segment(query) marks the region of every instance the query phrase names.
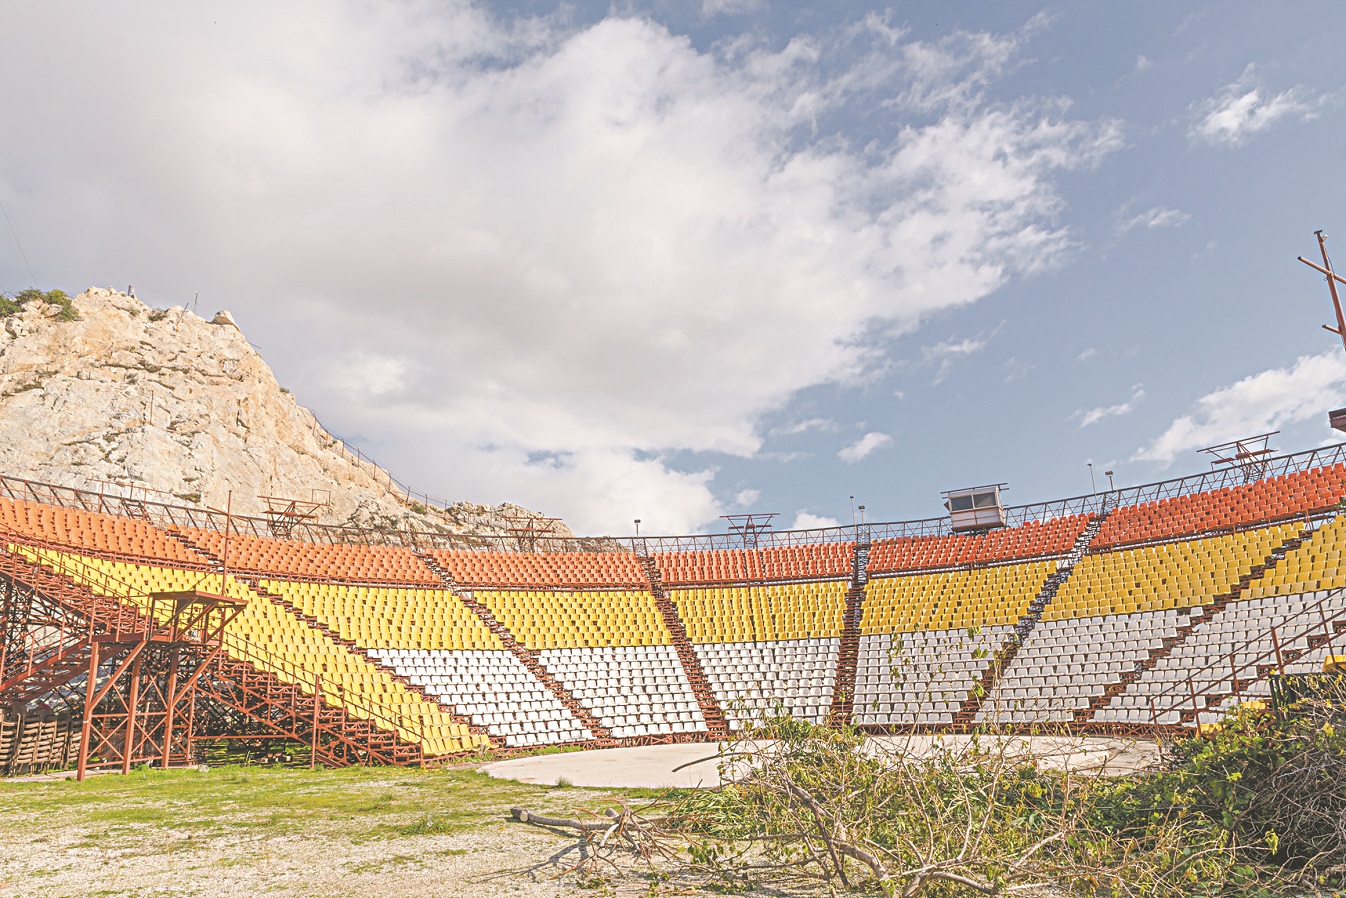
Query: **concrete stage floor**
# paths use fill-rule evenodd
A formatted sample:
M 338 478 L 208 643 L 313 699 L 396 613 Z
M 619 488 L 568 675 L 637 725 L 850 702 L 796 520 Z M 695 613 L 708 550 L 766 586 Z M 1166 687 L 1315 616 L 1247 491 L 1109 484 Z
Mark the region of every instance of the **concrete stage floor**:
M 493 777 L 552 786 L 563 780 L 580 787 L 621 788 L 688 788 L 718 785 L 721 781 L 718 770 L 719 746 L 713 742 L 595 750 L 526 757 L 491 763 L 479 769 Z M 1003 739 L 1008 754 L 1036 757 L 1041 766 L 1110 775 L 1124 775 L 1144 768 L 1158 761 L 1159 749 L 1153 741 L 1095 737 L 1048 736 L 980 737 L 983 746 Z M 867 741 L 867 750 L 897 758 L 904 754 L 921 754 L 939 742 L 955 750 L 965 747 L 970 737 L 958 735 L 937 736 L 917 735 L 900 737 L 875 737 Z M 700 759 L 708 759 L 701 763 L 674 769 Z

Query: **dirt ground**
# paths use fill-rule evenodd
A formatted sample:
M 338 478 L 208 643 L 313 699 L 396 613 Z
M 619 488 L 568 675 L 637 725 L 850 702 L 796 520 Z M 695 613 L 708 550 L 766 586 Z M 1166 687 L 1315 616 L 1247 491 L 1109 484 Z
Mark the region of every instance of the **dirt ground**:
M 254 895 L 439 898 L 445 896 L 687 895 L 687 886 L 632 876 L 582 887 L 553 879 L 577 860 L 575 838 L 510 821 L 511 805 L 566 817 L 617 803 L 637 805 L 659 797 L 661 788 L 711 784 L 718 779 L 715 762 L 674 771 L 679 764 L 716 754 L 715 745 L 691 745 L 546 755 L 437 771 L 360 768 L 333 770 L 234 768 L 158 771 L 92 777 L 82 783 L 50 776 L 0 782 L 0 898 L 73 898 L 79 896 L 184 896 L 235 898 Z M 1076 769 L 1102 766 L 1109 773 L 1129 772 L 1153 761 L 1153 744 L 1068 739 L 1034 746 L 1033 751 Z M 892 751 L 890 740 L 874 740 L 871 751 Z M 904 750 L 927 750 L 923 744 L 905 743 Z

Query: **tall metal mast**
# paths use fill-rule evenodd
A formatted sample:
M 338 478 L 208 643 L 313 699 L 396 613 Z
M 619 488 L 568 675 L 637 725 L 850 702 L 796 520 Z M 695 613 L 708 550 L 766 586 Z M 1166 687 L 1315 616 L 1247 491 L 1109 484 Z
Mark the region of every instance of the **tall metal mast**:
M 1317 230 L 1315 234 L 1318 240 L 1323 261 L 1322 267 L 1300 255 L 1298 260 L 1325 275 L 1328 283 L 1336 317 L 1337 326 L 1323 325 L 1324 329 L 1336 334 L 1342 339 L 1343 346 L 1346 350 L 1346 315 L 1344 315 L 1337 286 L 1338 282 L 1346 284 L 1346 280 L 1333 271 L 1325 245 L 1326 237 L 1322 230 Z

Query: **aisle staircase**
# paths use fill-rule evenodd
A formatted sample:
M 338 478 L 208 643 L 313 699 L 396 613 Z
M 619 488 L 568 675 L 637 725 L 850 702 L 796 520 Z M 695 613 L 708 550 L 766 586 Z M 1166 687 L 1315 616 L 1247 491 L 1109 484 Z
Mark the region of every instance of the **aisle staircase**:
M 542 683 L 553 695 L 589 732 L 600 748 L 617 744 L 611 733 L 588 708 L 581 703 L 560 680 L 553 676 L 541 661 L 540 653 L 520 643 L 508 629 L 498 621 L 488 607 L 474 598 L 470 591 L 462 589 L 428 552 L 417 552 L 419 556 L 449 590 L 495 634 L 506 650 L 510 651 L 536 679 Z
M 691 687 L 709 734 L 713 739 L 727 738 L 729 730 L 723 711 L 714 695 L 699 659 L 686 633 L 686 629 L 674 605 L 663 588 L 661 575 L 653 559 L 648 556 L 639 556 L 640 563 L 650 584 L 651 591 L 671 638 L 685 676 Z
M 841 727 L 851 724 L 858 664 L 860 629 L 867 578 L 867 565 L 870 548 L 870 542 L 857 543 L 854 557 L 851 581 L 846 597 L 846 605 L 829 717 L 831 727 Z

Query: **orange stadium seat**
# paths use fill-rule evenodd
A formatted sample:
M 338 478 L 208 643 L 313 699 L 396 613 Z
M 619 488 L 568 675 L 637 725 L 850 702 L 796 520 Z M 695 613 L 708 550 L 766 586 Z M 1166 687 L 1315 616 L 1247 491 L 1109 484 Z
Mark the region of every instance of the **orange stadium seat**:
M 1031 521 L 1017 527 L 998 529 L 982 534 L 956 534 L 940 536 L 903 537 L 875 542 L 867 567 L 870 573 L 883 573 L 945 568 L 1060 555 L 1069 551 L 1075 541 L 1084 531 L 1092 515 L 1074 515 L 1041 522 Z
M 468 587 L 605 589 L 648 589 L 650 585 L 637 557 L 630 552 L 562 552 L 520 553 L 462 550 L 436 550 L 431 554 L 435 561 L 457 584 Z
M 1240 485 L 1120 507 L 1109 516 L 1093 543 L 1094 548 L 1105 548 L 1243 527 L 1276 521 L 1327 510 L 1337 505 L 1346 494 L 1346 465 L 1339 464 L 1328 467 L 1316 468 Z
M 408 548 L 401 546 L 381 546 L 342 544 L 322 544 L 283 540 L 234 533 L 229 535 L 227 564 L 230 570 L 251 575 L 275 577 L 280 579 L 317 580 L 352 583 L 372 583 L 414 585 L 443 585 L 438 577 Z M 188 529 L 183 531 L 189 539 L 218 558 L 224 556 L 225 534 L 217 530 Z
M 124 560 L 148 559 L 169 562 L 176 566 L 203 570 L 208 564 L 208 560 L 147 521 L 0 497 L 0 531 L 68 548 L 99 557 Z
M 847 578 L 851 575 L 855 552 L 855 545 L 849 542 L 767 547 L 759 549 L 696 550 L 654 554 L 654 559 L 665 585 L 706 585 L 764 581 L 797 581 Z

